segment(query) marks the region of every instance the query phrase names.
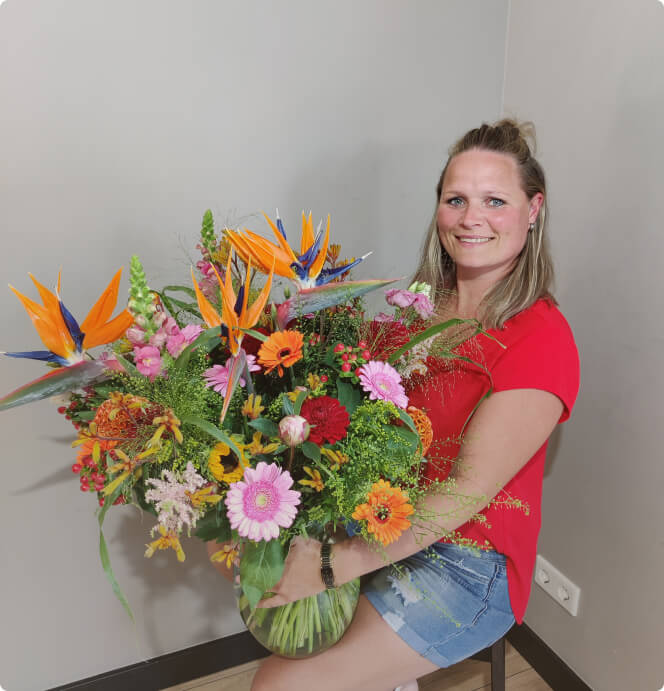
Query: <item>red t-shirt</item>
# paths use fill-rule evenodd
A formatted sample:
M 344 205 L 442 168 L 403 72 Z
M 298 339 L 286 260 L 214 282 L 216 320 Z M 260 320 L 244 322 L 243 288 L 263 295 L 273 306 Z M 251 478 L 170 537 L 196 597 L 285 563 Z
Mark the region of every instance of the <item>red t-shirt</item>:
M 494 392 L 516 389 L 539 389 L 553 393 L 561 399 L 564 409 L 559 422 L 568 419 L 577 395 L 579 386 L 579 358 L 571 329 L 558 309 L 546 299 L 540 299 L 530 307 L 508 320 L 502 329 L 488 330 L 505 348 L 482 334 L 473 337 L 456 348 L 455 352 L 482 364 L 491 374 L 491 379 L 481 368 L 466 362 L 457 360 L 436 364 L 431 358 L 427 361 L 430 366 L 428 373 L 417 381 L 416 388 L 408 392 L 410 404 L 425 410 L 432 422 L 434 438 L 425 477 L 432 479 L 444 479 L 450 472 L 452 460 L 459 454 L 461 430 L 480 399 L 493 387 Z M 508 581 L 511 605 L 517 623 L 521 623 L 527 606 L 536 556 L 537 540 L 540 528 L 542 485 L 547 443 L 545 443 L 493 500 L 499 502 L 507 497 L 520 500 L 526 509 L 492 503 L 480 513 L 486 517 L 486 522 L 470 521 L 459 528 L 458 536 L 475 542 L 480 546 L 491 547 L 506 556 Z

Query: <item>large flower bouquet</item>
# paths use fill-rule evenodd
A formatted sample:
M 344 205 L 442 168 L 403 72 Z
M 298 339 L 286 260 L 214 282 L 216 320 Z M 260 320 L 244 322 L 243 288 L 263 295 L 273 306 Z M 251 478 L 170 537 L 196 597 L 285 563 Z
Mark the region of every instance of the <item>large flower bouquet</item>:
M 155 522 L 145 555 L 172 548 L 180 561 L 184 559 L 183 535 L 219 543 L 213 559 L 236 565 L 239 605 L 246 623 L 264 644 L 283 655 L 308 654 L 336 642 L 352 618 L 359 587 L 357 582 L 280 608 L 255 608 L 280 578 L 291 539 L 299 534 L 333 542 L 341 532 L 360 534 L 379 549 L 397 539 L 419 517 L 416 505 L 422 491 L 420 479 L 433 432 L 425 411 L 408 406 L 408 377 L 425 372 L 429 356 L 454 357 L 442 332 L 454 322 L 429 326 L 433 310 L 424 284 L 386 292 L 395 314 L 366 318 L 360 296 L 391 281 L 347 281 L 348 272 L 364 258 L 340 261 L 340 247 L 329 243 L 329 223 L 314 233 L 311 216 L 303 218 L 299 254 L 289 245 L 281 219 L 268 220 L 277 244 L 251 232 L 226 230 L 218 239 L 209 211 L 203 220 L 197 278 L 192 271 L 193 286 L 169 286 L 160 291 L 150 289 L 138 258 L 132 257 L 130 297 L 127 308 L 111 320 L 117 300 L 120 271 L 80 325 L 62 302 L 60 280 L 54 293 L 34 279 L 42 305 L 14 290 L 30 316 L 47 350 L 4 354 L 48 361 L 54 371 L 0 399 L 0 410 L 56 394 L 65 397 L 59 410 L 76 428 L 77 457 L 72 467 L 83 492 L 96 494 L 100 529 L 109 506 L 132 503 L 153 515 Z M 102 532 L 100 539 L 101 562 L 114 590 L 129 612 L 129 607 L 115 579 Z M 290 280 L 282 300 L 269 302 L 275 274 Z M 105 344 L 113 344 L 95 360 L 88 349 Z

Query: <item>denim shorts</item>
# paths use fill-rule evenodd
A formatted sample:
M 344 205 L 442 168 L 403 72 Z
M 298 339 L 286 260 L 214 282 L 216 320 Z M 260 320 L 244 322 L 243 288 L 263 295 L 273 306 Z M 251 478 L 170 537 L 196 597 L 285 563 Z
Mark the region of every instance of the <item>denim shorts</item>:
M 439 667 L 450 666 L 470 656 L 501 638 L 515 622 L 509 599 L 505 557 L 496 551 L 471 549 L 448 543 L 436 543 L 430 547 L 409 557 L 393 566 L 388 566 L 375 573 L 363 587 L 363 592 L 388 625 L 414 650 Z

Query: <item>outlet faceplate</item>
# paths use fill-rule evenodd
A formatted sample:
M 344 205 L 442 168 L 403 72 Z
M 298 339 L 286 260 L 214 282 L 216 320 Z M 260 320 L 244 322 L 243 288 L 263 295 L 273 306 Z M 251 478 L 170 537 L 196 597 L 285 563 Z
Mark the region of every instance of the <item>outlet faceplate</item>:
M 571 581 L 540 555 L 537 555 L 535 569 L 535 581 L 544 591 L 573 616 L 577 616 L 580 596 L 580 588 Z

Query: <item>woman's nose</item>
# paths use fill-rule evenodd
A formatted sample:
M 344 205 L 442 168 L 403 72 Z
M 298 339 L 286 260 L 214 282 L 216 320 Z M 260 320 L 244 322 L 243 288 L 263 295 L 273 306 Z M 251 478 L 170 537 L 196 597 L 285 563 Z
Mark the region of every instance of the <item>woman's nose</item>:
M 481 208 L 477 205 L 471 202 L 466 205 L 461 221 L 462 225 L 466 227 L 474 227 L 481 224 L 483 220 L 483 214 Z

